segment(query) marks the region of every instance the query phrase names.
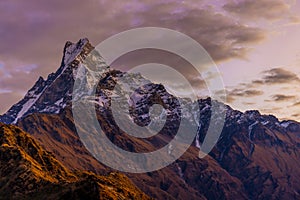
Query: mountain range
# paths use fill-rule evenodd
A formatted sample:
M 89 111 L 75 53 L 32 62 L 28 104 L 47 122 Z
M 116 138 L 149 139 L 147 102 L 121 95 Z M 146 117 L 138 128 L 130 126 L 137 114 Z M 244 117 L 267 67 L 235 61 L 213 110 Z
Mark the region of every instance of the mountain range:
M 67 42 L 64 48 L 61 64 L 57 71 L 49 75 L 45 81 L 41 76 L 23 99 L 9 109 L 4 115 L 0 116 L 0 150 L 0 199 L 38 199 L 42 198 L 55 199 L 168 199 L 300 199 L 300 124 L 291 120 L 281 121 L 272 115 L 263 115 L 255 110 L 241 112 L 221 103 L 226 117 L 224 127 L 216 145 L 208 155 L 203 158 L 199 158 L 199 152 L 207 132 L 211 114 L 212 103 L 216 100 L 209 98 L 200 99 L 191 104 L 191 112 L 180 112 L 176 109 L 178 104 L 175 97 L 168 93 L 163 85 L 153 83 L 139 74 L 133 74 L 113 69 L 106 65 L 103 59 L 90 43 L 88 39 L 84 38 L 75 43 Z M 97 118 L 107 137 L 116 145 L 129 152 L 149 152 L 166 145 L 174 136 L 178 127 L 178 120 L 182 114 L 193 123 L 195 116 L 199 115 L 201 119 L 197 122 L 198 130 L 193 143 L 183 155 L 172 164 L 164 168 L 153 172 L 143 173 L 121 173 L 102 164 L 88 151 L 78 135 L 72 112 L 72 97 L 75 80 L 80 65 L 86 62 L 86 57 L 91 57 L 89 65 L 104 72 L 97 86 L 96 97 L 87 99 L 96 106 Z M 111 108 L 111 95 L 118 95 L 125 96 L 130 94 L 131 89 L 141 83 L 148 86 L 136 91 L 139 98 L 133 98 L 129 112 L 131 116 L 124 115 L 122 125 L 128 130 L 132 129 L 125 121 L 131 118 L 138 124 L 145 125 L 152 123 L 149 117 L 149 108 L 155 104 L 161 104 L 168 112 L 152 121 L 161 127 L 160 120 L 165 117 L 167 121 L 157 136 L 146 139 L 135 138 L 120 130 L 113 119 L 113 114 Z M 82 76 L 80 82 L 87 83 L 92 77 Z M 117 94 L 114 89 L 120 79 L 123 79 Z M 193 106 L 199 106 L 199 113 L 195 113 Z M 82 90 L 89 91 L 89 87 Z

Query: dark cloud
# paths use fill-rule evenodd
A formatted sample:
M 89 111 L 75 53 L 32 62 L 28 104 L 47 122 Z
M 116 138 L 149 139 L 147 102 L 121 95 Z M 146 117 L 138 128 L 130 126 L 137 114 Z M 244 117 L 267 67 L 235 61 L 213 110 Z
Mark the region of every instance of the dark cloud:
M 251 89 L 240 88 L 236 88 L 232 90 L 226 90 L 226 102 L 228 103 L 232 103 L 236 101 L 237 99 L 242 98 L 249 98 L 262 95 L 265 93 L 263 91 Z M 216 94 L 221 94 L 224 92 L 222 91 L 218 91 L 221 93 L 216 92 Z M 253 104 L 250 102 L 251 103 L 247 102 L 249 103 L 244 103 L 248 105 Z
M 296 24 L 299 24 L 300 22 L 300 17 L 298 16 L 291 16 L 289 17 L 290 25 Z
M 299 107 L 300 105 L 300 101 L 299 101 L 295 103 L 291 106 L 294 106 Z
M 223 96 L 225 92 L 226 99 L 226 103 L 232 103 L 237 100 L 236 99 L 234 96 L 228 94 L 230 94 L 230 90 L 229 92 L 226 88 L 225 90 L 219 90 L 215 91 L 215 95 L 219 96 Z
M 244 58 L 249 50 L 247 45 L 259 42 L 265 37 L 265 32 L 259 28 L 244 25 L 232 20 L 231 18 L 216 12 L 212 9 L 208 8 L 191 8 L 183 6 L 182 4 L 174 3 L 164 4 L 162 3 L 152 8 L 150 12 L 141 13 L 139 17 L 144 19 L 146 26 L 156 26 L 160 25 L 169 28 L 183 32 L 197 40 L 211 55 L 215 61 L 219 61 L 234 58 Z M 168 14 L 170 13 L 180 7 L 181 7 L 182 11 L 181 13 L 174 15 Z
M 295 82 L 293 81 L 299 82 L 300 80 L 296 74 L 294 73 L 289 71 L 282 68 L 274 68 L 263 72 L 264 74 L 263 78 L 262 78 L 264 83 L 269 84 L 277 84 L 288 83 Z
M 256 103 L 250 102 L 243 102 L 244 105 L 256 105 Z
M 277 20 L 285 18 L 289 21 L 293 23 L 297 21 L 298 23 L 299 18 L 293 15 L 290 10 L 290 6 L 287 1 L 281 0 L 242 0 L 238 1 L 232 1 L 224 5 L 224 9 L 229 12 L 239 16 L 245 19 L 250 20 L 264 19 L 269 20 Z
M 262 78 L 260 79 L 255 80 L 250 83 L 246 83 L 247 87 L 249 87 L 251 88 L 266 84 L 266 85 L 281 84 L 294 83 L 292 82 L 299 83 L 300 81 L 300 80 L 298 76 L 294 73 L 285 69 L 281 68 L 271 68 L 273 69 L 267 70 L 262 72 Z
M 264 81 L 262 80 L 256 80 L 252 81 L 252 84 L 256 85 L 260 85 L 264 83 Z M 251 84 L 249 85 L 248 83 L 248 86 L 251 86 Z
M 235 102 L 238 98 L 249 98 L 257 96 L 263 95 L 264 92 L 259 90 L 255 90 L 242 88 L 237 88 L 230 91 L 227 90 L 226 92 L 227 96 L 227 103 L 231 103 Z M 246 103 L 244 104 L 250 105 L 250 103 Z
M 245 89 L 235 89 L 231 91 L 227 94 L 229 95 L 239 97 L 251 97 L 263 95 L 264 92 L 259 90 Z
M 276 94 L 277 95 L 273 95 L 271 96 L 272 100 L 277 102 L 288 101 L 292 100 L 296 98 L 296 96 L 290 95 Z
M 283 108 L 279 107 L 274 107 L 270 108 L 263 108 L 259 110 L 265 113 L 274 113 L 274 111 L 279 111 Z
M 227 95 L 226 98 L 226 102 L 228 103 L 232 103 L 237 99 L 231 96 Z
M 292 83 L 300 84 L 300 80 L 296 74 L 282 68 L 271 68 L 273 69 L 266 70 L 261 73 L 261 78 L 250 82 L 241 83 L 232 90 L 228 92 L 228 95 L 232 97 L 234 101 L 239 98 L 243 100 L 248 97 L 258 96 L 262 95 L 262 99 L 267 95 L 271 95 L 270 98 L 272 99 L 265 99 L 264 102 L 272 103 L 276 102 L 281 104 L 284 103 L 293 103 L 298 98 L 297 95 L 292 95 L 284 92 L 280 94 L 274 94 L 274 91 L 278 91 L 278 86 L 281 86 L 279 91 L 290 91 Z M 293 107 L 300 106 L 300 102 L 297 102 L 292 105 L 285 105 L 289 107 Z M 252 105 L 252 102 L 248 103 L 245 101 L 242 103 L 245 105 Z M 267 111 L 264 107 L 262 110 Z

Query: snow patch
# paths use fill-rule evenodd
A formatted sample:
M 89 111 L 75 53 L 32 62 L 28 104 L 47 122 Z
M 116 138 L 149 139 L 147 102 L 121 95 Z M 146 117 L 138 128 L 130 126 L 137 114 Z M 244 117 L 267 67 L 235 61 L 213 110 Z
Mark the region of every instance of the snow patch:
M 263 123 L 261 124 L 265 126 L 266 125 L 270 123 L 269 121 L 260 122 Z
M 177 164 L 177 166 L 178 172 L 180 177 L 183 178 L 184 174 L 183 176 L 183 172 L 180 166 Z
M 17 117 L 15 119 L 12 123 L 12 124 L 16 124 L 18 120 L 22 117 L 23 117 L 24 113 L 25 115 L 26 113 L 33 105 L 37 100 L 39 98 L 40 94 L 39 95 L 32 99 L 30 99 L 24 104 L 23 104 L 22 108 L 18 113 Z
M 196 147 L 200 149 L 198 150 L 201 150 L 200 140 L 199 142 L 200 138 L 200 137 L 199 133 L 201 129 L 201 124 L 199 124 L 198 132 L 196 136 L 195 143 Z
M 88 42 L 88 40 L 86 39 L 81 39 L 79 44 L 79 46 L 77 42 L 77 44 L 72 44 L 66 48 L 65 53 L 64 60 L 64 64 L 67 65 L 71 63 L 81 52 L 82 51 L 82 47 L 84 47 Z
M 293 122 L 289 121 L 283 121 L 285 122 L 281 122 L 280 125 L 282 127 L 286 128 Z
M 254 126 L 258 124 L 260 122 L 257 121 L 255 122 L 248 127 L 248 137 L 251 142 L 254 142 L 252 140 L 253 132 L 252 131 Z
M 64 98 L 62 98 L 53 104 L 56 104 L 54 105 L 60 106 L 61 104 L 62 103 L 63 103 Z

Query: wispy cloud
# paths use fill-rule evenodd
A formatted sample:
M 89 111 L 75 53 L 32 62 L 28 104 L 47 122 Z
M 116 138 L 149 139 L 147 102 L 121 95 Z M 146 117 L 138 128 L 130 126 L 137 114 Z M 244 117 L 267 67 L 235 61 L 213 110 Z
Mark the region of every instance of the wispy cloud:
M 250 20 L 264 19 L 267 20 L 281 20 L 285 18 L 290 22 L 296 23 L 294 22 L 299 21 L 299 17 L 294 16 L 291 12 L 290 9 L 290 5 L 287 1 L 281 0 L 241 0 L 239 1 L 232 1 L 224 5 L 224 9 L 227 11 L 245 19 Z
M 231 91 L 231 95 L 235 95 L 231 106 L 242 107 L 246 109 L 251 109 L 255 108 L 258 109 L 264 113 L 268 114 L 270 113 L 275 115 L 282 119 L 290 119 L 299 120 L 300 112 L 300 100 L 299 102 L 300 95 L 297 94 L 300 92 L 300 82 L 299 78 L 296 73 L 294 73 L 283 67 L 279 68 L 277 67 L 262 71 L 259 76 L 256 80 L 243 83 L 237 86 Z M 246 90 L 253 90 L 262 91 L 261 95 L 255 96 L 251 98 L 245 96 L 243 92 Z
M 300 101 L 296 102 L 291 106 L 296 107 L 300 107 Z
M 238 88 L 236 88 L 232 90 L 228 90 L 226 91 L 227 97 L 227 101 L 228 103 L 232 103 L 239 99 L 245 99 L 249 100 L 249 98 L 250 98 L 263 95 L 264 93 L 263 91 L 254 89 Z M 242 104 L 249 105 L 253 105 L 253 102 L 246 102 Z
M 6 89 L 1 89 L 0 87 L 0 94 L 11 93 L 13 91 Z
M 297 97 L 293 95 L 287 95 L 279 94 L 275 94 L 277 95 L 272 95 L 271 97 L 273 101 L 279 102 L 288 101 L 289 101 L 293 100 Z
M 271 84 L 282 83 L 286 83 L 295 82 L 293 81 L 299 82 L 300 80 L 298 76 L 294 73 L 289 71 L 282 68 L 273 68 L 273 69 L 265 71 L 264 74 L 265 74 L 263 78 L 264 82 L 264 83 Z
M 299 83 L 300 81 L 298 75 L 290 71 L 283 68 L 271 68 L 273 69 L 263 71 L 262 74 L 262 78 L 255 80 L 248 84 L 246 85 L 249 87 L 255 87 L 256 85 L 260 85 L 267 84 L 265 85 L 279 84 L 294 83 L 292 82 Z
M 235 89 L 231 91 L 227 94 L 234 96 L 241 97 L 250 97 L 259 96 L 263 94 L 264 94 L 264 92 L 260 90 L 244 89 Z

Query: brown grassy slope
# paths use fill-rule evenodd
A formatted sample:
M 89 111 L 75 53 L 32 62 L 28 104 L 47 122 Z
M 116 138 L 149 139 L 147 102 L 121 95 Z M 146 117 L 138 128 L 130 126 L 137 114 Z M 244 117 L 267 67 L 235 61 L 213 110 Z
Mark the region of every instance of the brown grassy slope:
M 116 173 L 112 173 L 107 176 L 101 176 L 91 173 L 78 171 L 72 172 L 61 164 L 52 154 L 46 151 L 29 135 L 16 126 L 0 124 L 0 199 L 150 199 L 146 195 L 133 185 L 127 177 L 121 174 Z
M 226 170 L 222 169 L 216 161 L 208 157 L 205 159 L 198 159 L 198 149 L 192 146 L 181 158 L 171 165 L 158 171 L 140 174 L 126 174 L 134 183 L 148 195 L 157 199 L 246 199 L 245 192 L 242 184 L 237 178 L 230 176 Z M 104 167 L 100 166 L 98 169 L 99 163 L 93 165 L 96 161 L 83 146 L 75 130 L 72 118 L 72 112 L 67 109 L 58 115 L 40 114 L 32 114 L 21 120 L 18 125 L 27 131 L 42 144 L 49 151 L 53 152 L 61 162 L 73 169 L 95 170 L 97 172 L 101 172 Z M 115 138 L 115 142 L 125 149 L 128 147 L 127 143 L 133 142 L 136 149 L 141 149 L 151 147 L 147 150 L 151 151 L 153 147 L 143 141 L 135 140 L 131 141 L 123 137 L 116 131 Z M 78 162 L 79 160 L 86 162 Z

